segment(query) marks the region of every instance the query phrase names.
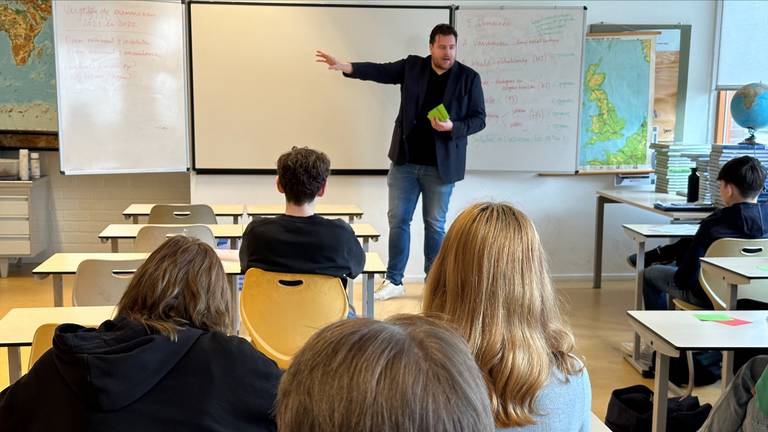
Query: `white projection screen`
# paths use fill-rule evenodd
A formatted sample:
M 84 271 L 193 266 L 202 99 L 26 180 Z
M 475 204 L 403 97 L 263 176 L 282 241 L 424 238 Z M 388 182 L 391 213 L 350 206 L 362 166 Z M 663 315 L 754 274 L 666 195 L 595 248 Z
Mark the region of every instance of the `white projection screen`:
M 190 6 L 190 18 L 194 168 L 200 172 L 210 171 L 272 170 L 279 155 L 294 146 L 308 146 L 326 152 L 332 160 L 332 169 L 358 172 L 387 169 L 389 162 L 386 156 L 400 100 L 400 87 L 344 78 L 340 72 L 329 71 L 325 64 L 315 62 L 314 53 L 319 48 L 344 61 L 388 62 L 398 60 L 410 54 L 428 55 L 428 34 L 435 24 L 450 22 L 450 7 L 390 7 L 376 6 L 240 3 L 194 3 Z

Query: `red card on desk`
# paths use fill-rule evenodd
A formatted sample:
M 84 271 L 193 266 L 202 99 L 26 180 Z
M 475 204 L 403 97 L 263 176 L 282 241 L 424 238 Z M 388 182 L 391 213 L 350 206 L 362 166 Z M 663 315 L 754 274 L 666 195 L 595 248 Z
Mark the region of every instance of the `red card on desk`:
M 733 318 L 733 319 L 725 321 L 715 321 L 719 323 L 730 326 L 738 326 L 752 323 L 749 321 Z

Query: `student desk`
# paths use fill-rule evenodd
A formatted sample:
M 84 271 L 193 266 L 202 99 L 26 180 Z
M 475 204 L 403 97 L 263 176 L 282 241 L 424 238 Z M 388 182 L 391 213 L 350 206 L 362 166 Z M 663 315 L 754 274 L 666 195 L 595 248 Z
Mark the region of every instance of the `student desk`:
M 13 308 L 0 321 L 0 347 L 8 347 L 9 371 L 9 381 L 11 385 L 20 378 L 22 374 L 21 367 L 20 346 L 31 346 L 34 334 L 39 326 L 49 323 L 76 323 L 88 326 L 97 326 L 106 320 L 112 318 L 115 311 L 115 306 L 99 306 L 97 307 L 54 307 L 32 308 Z
M 56 253 L 34 269 L 32 274 L 39 279 L 43 279 L 52 274 L 53 286 L 54 306 L 59 307 L 63 306 L 63 275 L 74 275 L 80 262 L 87 259 L 125 260 L 138 259 L 144 259 L 150 254 L 146 253 Z M 362 283 L 363 287 L 363 316 L 373 317 L 374 305 L 373 295 L 375 275 L 386 273 L 386 266 L 376 252 L 367 252 L 365 265 L 362 273 L 363 277 Z M 240 263 L 236 261 L 222 260 L 225 272 L 230 276 L 229 281 L 233 300 L 233 329 L 236 333 L 239 328 L 239 301 L 237 276 L 241 274 Z M 353 288 L 351 283 L 348 292 L 351 304 L 353 296 Z
M 633 328 L 656 349 L 656 363 L 653 414 L 653 432 L 666 431 L 669 357 L 678 357 L 682 352 L 692 350 L 721 350 L 731 352 L 735 349 L 760 348 L 768 348 L 768 326 L 766 322 L 768 311 L 732 311 L 727 314 L 732 317 L 750 321 L 751 325 L 731 326 L 709 321 L 700 321 L 692 315 L 703 311 L 628 311 L 629 321 Z M 727 384 L 729 377 L 726 370 L 732 366 L 723 362 L 723 389 Z
M 33 276 L 38 279 L 43 279 L 52 274 L 53 284 L 54 306 L 59 307 L 63 306 L 63 275 L 75 275 L 77 268 L 81 262 L 88 259 L 111 260 L 127 260 L 144 259 L 150 254 L 146 253 L 56 253 L 38 266 L 33 271 Z M 239 261 L 222 260 L 222 264 L 227 275 L 233 301 L 231 314 L 233 318 L 233 331 L 235 335 L 239 329 L 239 302 L 237 276 L 241 274 Z
M 232 217 L 234 225 L 235 224 L 239 223 L 239 218 L 243 215 L 245 206 L 241 205 L 212 204 L 211 207 L 216 217 Z M 126 220 L 131 219 L 133 224 L 139 224 L 139 216 L 148 217 L 152 208 L 155 204 L 132 204 L 124 210 L 122 214 Z
M 660 225 L 644 224 L 624 224 L 622 226 L 626 234 L 636 242 L 637 250 L 635 296 L 634 309 L 639 310 L 644 309 L 643 302 L 643 270 L 645 267 L 644 259 L 645 249 L 645 244 L 648 239 L 659 238 L 675 238 L 692 237 L 698 228 L 698 225 L 690 224 L 664 224 Z M 640 337 L 636 331 L 634 334 L 634 347 L 631 355 L 625 355 L 625 359 L 640 372 L 648 370 L 650 366 L 639 361 L 640 347 Z
M 361 218 L 363 214 L 362 209 L 356 205 L 317 204 L 315 208 L 315 214 L 322 216 L 347 216 L 350 224 L 357 218 Z M 285 204 L 276 204 L 272 205 L 266 204 L 250 204 L 246 206 L 246 213 L 249 217 L 258 216 L 276 216 L 285 214 Z
M 119 239 L 135 239 L 140 229 L 147 224 L 110 224 L 99 234 L 99 238 L 103 242 L 111 241 L 111 252 L 119 252 L 119 247 L 118 243 Z M 211 224 L 207 225 L 213 233 L 215 238 L 225 238 L 230 240 L 230 249 L 238 249 L 237 242 L 241 238 L 247 225 L 233 224 Z M 377 241 L 381 234 L 372 226 L 368 224 L 350 224 L 356 236 L 362 241 L 364 251 L 368 252 L 370 240 Z
M 622 189 L 602 190 L 597 191 L 596 206 L 593 284 L 593 288 L 600 288 L 602 275 L 602 252 L 603 240 L 604 208 L 606 204 L 623 203 L 671 218 L 673 222 L 694 223 L 710 214 L 709 212 L 681 211 L 664 211 L 653 208 L 654 202 L 682 202 L 686 199 L 676 195 L 661 193 L 654 193 L 652 187 L 647 187 Z
M 729 287 L 729 293 L 728 298 L 724 299 L 726 305 L 726 309 L 735 309 L 737 300 L 738 288 L 739 285 L 748 285 L 754 280 L 764 280 L 768 279 L 768 258 L 762 257 L 704 257 L 700 259 L 702 267 L 719 275 L 722 279 Z

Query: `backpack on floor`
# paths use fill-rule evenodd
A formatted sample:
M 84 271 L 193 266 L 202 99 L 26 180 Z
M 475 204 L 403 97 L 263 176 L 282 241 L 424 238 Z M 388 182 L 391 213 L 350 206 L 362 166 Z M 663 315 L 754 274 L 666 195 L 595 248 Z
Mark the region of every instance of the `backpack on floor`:
M 605 424 L 614 432 L 648 432 L 652 431 L 653 391 L 644 385 L 637 385 L 614 390 L 611 395 L 605 420 Z M 668 398 L 667 430 L 678 432 L 696 432 L 704 423 L 712 407 L 709 403 L 701 405 L 696 395 L 684 398 Z

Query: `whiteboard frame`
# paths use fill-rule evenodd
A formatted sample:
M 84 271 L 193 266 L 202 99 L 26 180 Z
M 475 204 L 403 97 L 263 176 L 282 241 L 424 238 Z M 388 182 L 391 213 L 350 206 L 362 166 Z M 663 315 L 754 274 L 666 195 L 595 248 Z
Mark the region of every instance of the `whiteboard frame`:
M 343 3 L 327 3 L 271 2 L 257 1 L 253 2 L 241 1 L 193 0 L 186 0 L 187 7 L 188 51 L 187 55 L 190 61 L 189 78 L 189 129 L 191 149 L 191 158 L 192 170 L 197 174 L 264 174 L 275 175 L 277 172 L 275 168 L 198 168 L 196 162 L 194 118 L 194 75 L 192 67 L 194 60 L 192 53 L 191 28 L 191 5 L 195 4 L 218 5 L 229 5 L 302 7 L 372 9 L 407 9 L 430 10 L 447 10 L 450 25 L 455 26 L 455 12 L 458 6 L 448 4 L 438 5 L 363 4 Z M 385 169 L 331 169 L 332 175 L 386 175 L 389 170 Z
M 584 11 L 582 18 L 582 33 L 583 37 L 581 47 L 581 53 L 579 69 L 579 101 L 577 110 L 576 141 L 575 145 L 576 149 L 573 164 L 573 168 L 564 170 L 554 169 L 533 170 L 515 169 L 502 170 L 490 169 L 467 168 L 466 172 L 541 172 L 554 173 L 575 174 L 579 174 L 579 151 L 580 123 L 582 112 L 582 105 L 581 101 L 583 97 L 584 61 L 586 41 L 586 36 L 588 31 L 587 16 L 588 9 L 586 5 L 578 6 L 560 6 L 556 5 L 548 6 L 523 5 L 517 6 L 490 5 L 480 5 L 476 6 L 455 6 L 454 13 L 451 18 L 452 22 L 455 21 L 455 11 L 462 10 L 574 10 L 578 9 Z M 469 144 L 471 147 L 471 136 Z
M 184 116 L 184 139 L 185 167 L 173 167 L 156 169 L 136 168 L 105 170 L 63 170 L 63 144 L 62 121 L 63 113 L 61 99 L 61 93 L 58 88 L 58 82 L 60 82 L 60 56 L 56 54 L 55 44 L 56 38 L 56 8 L 54 3 L 67 1 L 65 0 L 52 0 L 52 13 L 54 41 L 54 49 L 57 85 L 57 114 L 59 126 L 58 131 L 58 146 L 60 170 L 60 175 L 92 175 L 115 174 L 158 173 L 167 173 L 190 172 L 190 107 L 189 103 L 190 79 L 190 66 L 188 54 L 189 41 L 187 16 L 188 0 L 133 0 L 138 2 L 147 1 L 155 3 L 165 3 L 174 4 L 180 6 L 182 45 L 181 51 L 182 59 L 182 78 L 184 82 L 184 105 L 182 109 Z

